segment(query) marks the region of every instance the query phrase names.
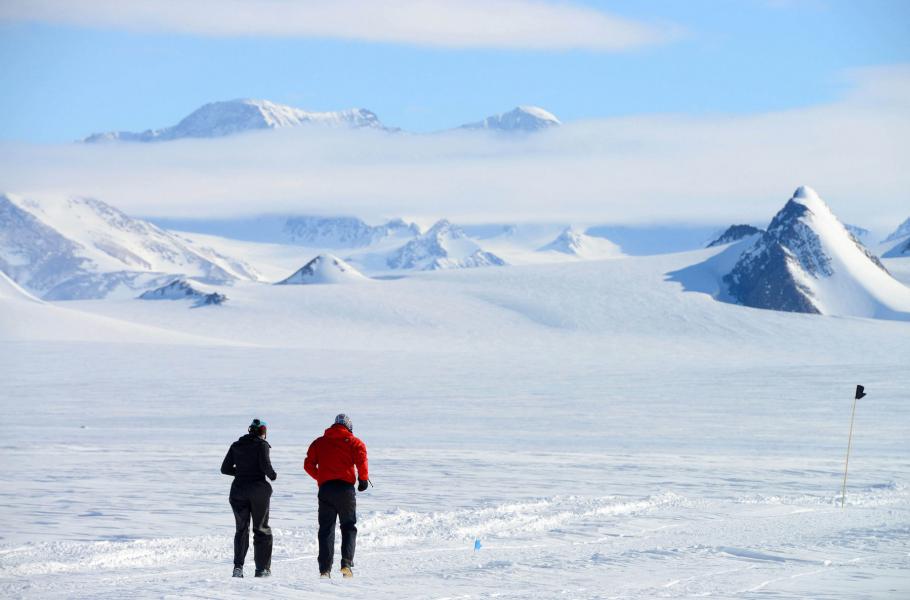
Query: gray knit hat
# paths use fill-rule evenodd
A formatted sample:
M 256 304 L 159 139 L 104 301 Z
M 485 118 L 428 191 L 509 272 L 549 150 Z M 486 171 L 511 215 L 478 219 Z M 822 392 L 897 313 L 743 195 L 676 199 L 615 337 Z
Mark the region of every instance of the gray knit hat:
M 346 414 L 342 413 L 337 415 L 334 422 L 336 424 L 340 424 L 344 426 L 351 432 L 353 432 L 353 427 L 351 419 Z

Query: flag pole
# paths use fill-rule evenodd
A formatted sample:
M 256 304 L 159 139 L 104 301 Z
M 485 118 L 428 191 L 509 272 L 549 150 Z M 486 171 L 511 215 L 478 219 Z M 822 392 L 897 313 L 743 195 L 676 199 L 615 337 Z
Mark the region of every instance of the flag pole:
M 845 470 L 842 488 L 842 509 L 845 508 L 846 488 L 847 477 L 850 453 L 852 444 L 852 438 L 854 427 L 855 412 L 857 401 L 865 395 L 863 386 L 857 385 L 856 391 L 853 404 L 847 450 L 845 464 Z

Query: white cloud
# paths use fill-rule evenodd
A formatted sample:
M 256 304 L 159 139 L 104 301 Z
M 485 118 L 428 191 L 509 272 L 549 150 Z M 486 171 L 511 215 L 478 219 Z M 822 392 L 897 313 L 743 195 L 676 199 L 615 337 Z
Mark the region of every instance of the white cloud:
M 172 32 L 217 36 L 274 36 L 335 38 L 446 47 L 548 49 L 580 48 L 611 51 L 664 42 L 679 35 L 679 29 L 673 26 L 650 24 L 623 18 L 587 7 L 561 2 L 537 0 L 137 0 L 5 0 L 0 3 L 0 20 L 45 22 L 90 27 Z
M 313 128 L 264 132 L 229 138 L 145 144 L 83 145 L 42 145 L 11 143 L 0 145 L 0 190 L 37 195 L 93 195 L 140 216 L 223 216 L 271 212 L 351 214 L 369 218 L 405 216 L 434 218 L 444 216 L 463 221 L 547 220 L 614 223 L 767 221 L 797 185 L 808 184 L 818 189 L 842 218 L 863 226 L 888 230 L 910 214 L 910 172 L 905 165 L 910 152 L 910 67 L 861 71 L 853 75 L 858 87 L 833 104 L 765 114 L 708 116 L 650 115 L 579 122 L 524 138 L 509 139 L 474 131 L 432 135 L 386 134 L 374 131 L 327 131 Z

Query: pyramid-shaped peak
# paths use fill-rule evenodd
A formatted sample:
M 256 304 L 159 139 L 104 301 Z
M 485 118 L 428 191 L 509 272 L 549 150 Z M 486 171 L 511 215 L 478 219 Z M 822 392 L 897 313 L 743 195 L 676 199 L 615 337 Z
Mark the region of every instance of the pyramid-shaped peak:
M 343 260 L 331 254 L 320 254 L 311 260 L 289 277 L 277 283 L 277 285 L 335 284 L 360 282 L 370 279 L 355 268 Z
M 730 299 L 751 307 L 796 312 L 857 316 L 906 320 L 910 317 L 910 290 L 894 279 L 879 260 L 853 236 L 813 189 L 803 185 L 773 218 L 767 230 L 739 257 L 732 270 L 723 277 Z

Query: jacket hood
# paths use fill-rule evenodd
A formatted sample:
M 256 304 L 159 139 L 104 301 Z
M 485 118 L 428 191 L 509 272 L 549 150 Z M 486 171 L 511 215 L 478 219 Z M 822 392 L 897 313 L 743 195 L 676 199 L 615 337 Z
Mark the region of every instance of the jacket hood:
M 324 435 L 331 437 L 353 437 L 353 433 L 349 430 L 343 425 L 339 424 L 334 424 L 324 431 Z

